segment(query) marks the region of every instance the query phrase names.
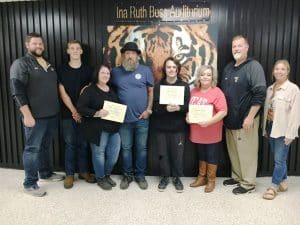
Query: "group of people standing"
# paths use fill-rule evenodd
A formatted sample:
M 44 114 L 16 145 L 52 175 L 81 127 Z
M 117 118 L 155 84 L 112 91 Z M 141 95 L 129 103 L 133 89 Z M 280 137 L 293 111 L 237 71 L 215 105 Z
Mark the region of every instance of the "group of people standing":
M 215 68 L 209 65 L 202 66 L 197 70 L 193 88 L 180 79 L 180 63 L 173 57 L 165 58 L 162 70 L 162 79 L 155 85 L 150 67 L 139 64 L 140 50 L 134 41 L 126 43 L 121 50 L 122 56 L 122 65 L 112 69 L 106 65 L 101 65 L 94 74 L 91 68 L 81 61 L 82 47 L 79 41 L 69 41 L 67 47 L 68 63 L 60 67 L 56 72 L 52 66 L 43 56 L 44 46 L 42 37 L 35 33 L 29 33 L 26 40 L 27 55 L 13 62 L 10 72 L 12 95 L 22 115 L 26 141 L 23 156 L 23 162 L 25 171 L 24 192 L 34 196 L 44 196 L 47 192 L 37 184 L 38 178 L 50 181 L 64 180 L 64 187 L 68 189 L 74 187 L 74 176 L 77 165 L 80 178 L 90 183 L 97 183 L 103 190 L 110 190 L 117 185 L 110 175 L 120 155 L 123 173 L 120 188 L 126 190 L 134 179 L 141 189 L 147 189 L 148 185 L 145 175 L 147 166 L 147 142 L 150 116 L 152 117 L 155 134 L 155 148 L 159 155 L 160 179 L 157 190 L 164 191 L 171 180 L 177 192 L 181 192 L 185 189 L 180 179 L 183 174 L 183 155 L 187 132 L 191 142 L 195 144 L 199 163 L 199 174 L 189 187 L 205 186 L 204 192 L 214 191 L 224 121 L 227 146 L 232 167 L 232 178 L 222 182 L 226 186 L 235 186 L 233 194 L 243 194 L 255 191 L 255 185 L 258 155 L 258 132 L 261 112 L 264 107 L 263 132 L 268 139 L 270 147 L 274 154 L 275 164 L 271 185 L 263 195 L 264 199 L 274 199 L 278 192 L 287 190 L 287 172 L 286 163 L 290 144 L 297 137 L 300 120 L 300 95 L 299 88 L 289 80 L 290 64 L 285 60 L 280 60 L 275 63 L 272 74 L 275 82 L 266 89 L 265 75 L 262 66 L 248 55 L 249 44 L 246 38 L 240 35 L 233 38 L 232 45 L 232 52 L 234 60 L 225 67 L 217 88 L 218 77 Z M 66 177 L 53 173 L 49 160 L 49 148 L 59 117 L 59 95 L 63 105 L 61 110 L 63 134 L 65 145 L 65 167 Z M 162 86 L 183 87 L 183 104 L 164 104 L 160 101 Z M 110 112 L 103 107 L 106 101 L 123 104 L 127 106 L 124 122 L 120 123 L 104 119 Z M 212 106 L 212 116 L 198 122 L 193 122 L 189 113 L 190 106 Z M 95 175 L 91 174 L 88 167 L 88 144 L 92 153 L 92 161 Z

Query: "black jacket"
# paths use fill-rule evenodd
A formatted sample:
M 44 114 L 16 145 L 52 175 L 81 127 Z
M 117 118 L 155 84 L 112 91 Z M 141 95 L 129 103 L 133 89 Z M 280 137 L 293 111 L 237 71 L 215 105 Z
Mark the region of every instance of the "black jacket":
M 190 96 L 190 89 L 188 83 L 185 82 L 179 79 L 173 84 L 168 84 L 165 79 L 164 79 L 154 86 L 154 95 L 153 110 L 153 114 L 154 128 L 159 131 L 176 132 L 183 132 L 187 129 L 187 125 L 185 121 L 186 114 L 188 111 L 188 107 Z M 166 108 L 167 105 L 161 104 L 159 104 L 160 94 L 160 86 L 162 85 L 183 86 L 185 87 L 184 98 L 184 105 L 180 105 L 180 111 L 172 112 L 168 112 Z
M 59 113 L 59 106 L 58 89 L 57 74 L 53 66 L 48 63 L 48 68 L 45 70 L 37 61 L 35 57 L 27 53 L 26 56 L 20 58 L 14 61 L 10 69 L 10 85 L 11 93 L 16 103 L 17 107 L 21 107 L 24 105 L 28 105 L 34 118 L 41 118 L 50 117 L 55 115 Z
M 266 86 L 265 75 L 262 66 L 255 60 L 249 58 L 245 62 L 238 66 L 234 66 L 235 62 L 230 62 L 225 68 L 221 80 L 221 89 L 223 90 L 228 106 L 228 113 L 224 120 L 225 127 L 229 129 L 241 129 L 244 120 L 248 114 L 251 106 L 256 105 L 263 105 L 265 100 L 266 92 Z

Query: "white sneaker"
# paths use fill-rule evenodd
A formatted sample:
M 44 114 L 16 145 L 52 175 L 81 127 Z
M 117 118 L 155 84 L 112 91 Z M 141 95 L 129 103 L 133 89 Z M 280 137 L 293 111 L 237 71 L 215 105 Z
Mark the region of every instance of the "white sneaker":
M 47 182 L 56 182 L 64 180 L 65 176 L 64 178 L 64 175 L 56 174 L 57 173 L 52 173 L 50 177 L 44 178 L 40 178 L 40 181 Z
M 24 193 L 28 194 L 35 197 L 41 197 L 45 196 L 47 192 L 42 188 L 37 185 L 35 185 L 33 186 L 28 188 L 24 188 Z

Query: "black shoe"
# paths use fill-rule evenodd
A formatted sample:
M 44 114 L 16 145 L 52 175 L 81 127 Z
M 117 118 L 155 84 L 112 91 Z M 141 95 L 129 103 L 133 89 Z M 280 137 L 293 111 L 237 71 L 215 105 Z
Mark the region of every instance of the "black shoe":
M 144 190 L 148 188 L 148 184 L 145 178 L 146 177 L 135 177 L 135 181 L 137 182 L 139 187 Z
M 163 176 L 160 180 L 158 187 L 158 191 L 163 192 L 166 188 L 169 182 L 169 177 Z
M 97 182 L 98 186 L 102 188 L 104 190 L 110 190 L 112 189 L 112 185 L 109 183 L 108 182 L 106 178 L 104 177 L 100 178 L 97 178 Z
M 105 177 L 108 183 L 113 187 L 115 187 L 116 186 L 116 182 L 115 181 L 111 179 L 110 175 L 106 175 Z
M 231 179 L 224 180 L 223 183 L 224 186 L 237 186 L 241 183 L 240 182 L 235 180 L 236 179 L 231 178 Z
M 254 187 L 247 189 L 241 186 L 240 186 L 238 187 L 237 187 L 232 190 L 233 194 L 237 194 L 235 195 L 242 194 L 251 193 L 255 191 L 255 187 Z
M 173 179 L 173 183 L 175 187 L 176 191 L 176 192 L 181 193 L 182 193 L 184 188 L 182 183 L 179 177 L 174 177 Z
M 120 188 L 122 189 L 126 189 L 128 188 L 130 183 L 133 181 L 133 177 L 125 175 L 124 175 L 120 184 Z

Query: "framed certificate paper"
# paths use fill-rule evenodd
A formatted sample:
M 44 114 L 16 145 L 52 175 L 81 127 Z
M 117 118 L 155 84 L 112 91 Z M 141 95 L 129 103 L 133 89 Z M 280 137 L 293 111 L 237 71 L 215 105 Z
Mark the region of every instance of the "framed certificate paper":
M 184 86 L 177 86 L 161 85 L 160 88 L 160 95 L 159 104 L 164 104 L 168 105 L 169 104 L 180 105 L 184 105 Z
M 202 121 L 205 121 L 212 118 L 213 114 L 213 105 L 189 105 L 189 119 L 190 123 L 198 123 Z
M 107 120 L 113 121 L 121 123 L 123 122 L 125 117 L 127 106 L 122 104 L 117 103 L 109 101 L 104 101 L 103 109 L 108 111 L 108 115 L 104 117 L 102 117 L 102 119 Z

